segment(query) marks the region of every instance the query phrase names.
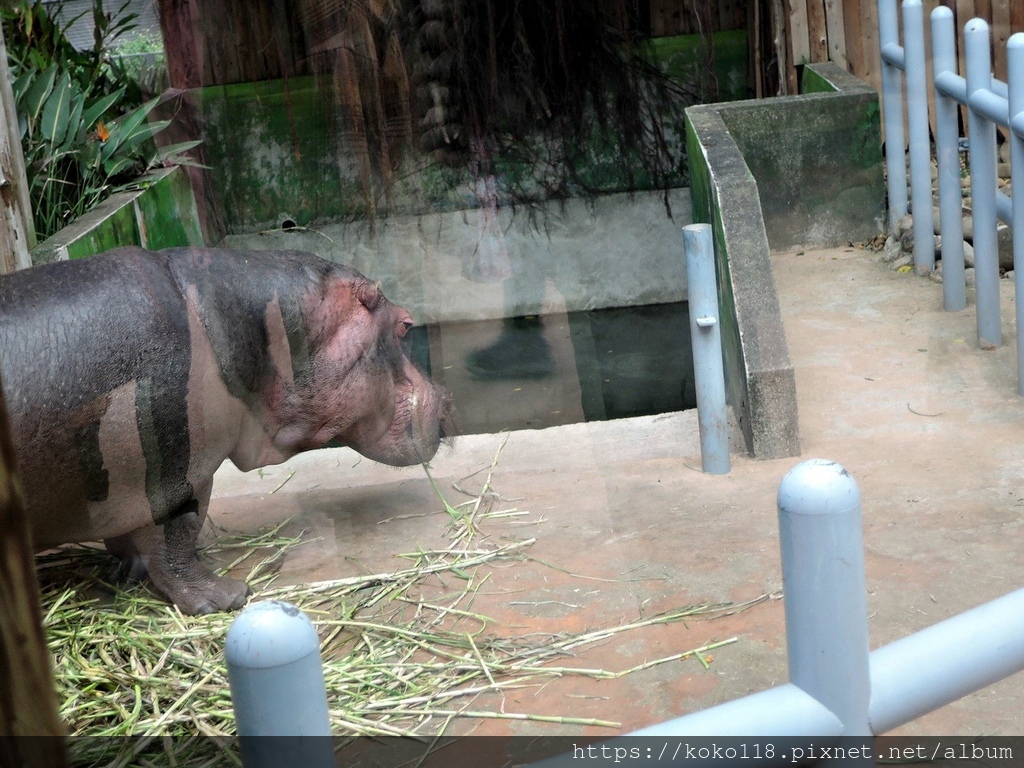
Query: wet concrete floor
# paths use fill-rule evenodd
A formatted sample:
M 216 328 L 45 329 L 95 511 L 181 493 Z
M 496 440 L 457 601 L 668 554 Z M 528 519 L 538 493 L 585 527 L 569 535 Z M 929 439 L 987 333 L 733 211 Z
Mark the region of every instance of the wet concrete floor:
M 787 672 L 775 496 L 780 479 L 801 459 L 758 461 L 734 453 L 728 476 L 701 473 L 695 410 L 673 414 L 508 433 L 491 482 L 507 506 L 530 514 L 486 523 L 477 544 L 488 547 L 535 537 L 526 562 L 496 564 L 472 609 L 496 618 L 502 635 L 585 631 L 699 603 L 762 601 L 728 617 L 658 625 L 622 633 L 557 664 L 617 670 L 731 637 L 738 641 L 714 651 L 707 669 L 695 658 L 656 666 L 612 681 L 563 677 L 542 685 L 482 696 L 472 708 L 618 721 L 626 732 L 786 682 Z M 871 647 L 878 647 L 1024 585 L 1019 545 L 1024 517 L 1024 402 L 1016 394 L 1012 281 L 1002 281 L 1005 346 L 988 352 L 977 348 L 973 304 L 961 313 L 942 312 L 942 287 L 924 278 L 892 271 L 866 250 L 842 249 L 776 254 L 772 262 L 797 384 L 803 457 L 838 460 L 854 475 L 862 494 Z M 218 523 L 230 528 L 254 528 L 289 516 L 322 538 L 285 562 L 285 579 L 313 580 L 396 569 L 395 553 L 446 544 L 447 519 L 420 468 L 387 469 L 341 449 L 304 454 L 281 466 L 243 475 L 227 465 L 218 475 L 211 510 Z M 926 735 L 1024 734 L 1024 697 L 1018 675 L 901 727 L 898 733 Z M 450 483 L 477 489 L 506 435 L 474 435 L 461 438 L 432 462 L 434 476 L 453 500 L 463 500 Z M 458 721 L 457 733 L 615 735 L 615 729 L 501 720 Z

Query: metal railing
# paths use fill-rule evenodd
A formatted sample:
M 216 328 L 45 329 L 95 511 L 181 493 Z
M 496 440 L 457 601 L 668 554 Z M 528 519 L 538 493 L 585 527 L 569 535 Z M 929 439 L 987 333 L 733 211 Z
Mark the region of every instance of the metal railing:
M 1024 588 L 869 652 L 860 491 L 853 477 L 839 464 L 820 459 L 801 462 L 788 473 L 778 488 L 778 511 L 790 683 L 658 724 L 619 738 L 700 736 L 791 737 L 789 753 L 757 761 L 760 766 L 792 763 L 793 750 L 833 744 L 841 739 L 882 734 L 1024 668 Z M 297 608 L 271 601 L 248 607 L 228 634 L 228 662 L 238 730 L 242 739 L 245 768 L 275 764 L 264 759 L 274 742 L 248 738 L 264 735 L 298 736 L 324 734 L 326 727 L 326 702 L 315 633 Z M 550 768 L 575 765 L 573 754 L 536 764 Z M 304 764 L 310 767 L 332 764 L 326 754 L 308 755 Z M 650 766 L 643 751 L 637 758 L 616 761 Z M 747 765 L 741 760 L 714 761 L 716 766 Z
M 967 306 L 964 260 L 958 107 L 967 106 L 975 271 L 975 289 L 978 345 L 987 350 L 1002 346 L 999 261 L 997 228 L 999 220 L 1012 226 L 1015 220 L 1022 225 L 1013 228 L 1018 394 L 1024 395 L 1024 255 L 1024 192 L 1011 198 L 997 189 L 996 126 L 1008 129 L 1011 152 L 1011 188 L 1024 189 L 1024 33 L 1015 33 L 1007 41 L 1008 83 L 993 78 L 989 26 L 983 19 L 971 19 L 964 28 L 965 73 L 957 74 L 956 39 L 952 10 L 941 5 L 931 13 L 932 70 L 935 110 L 935 133 L 944 301 L 945 310 L 958 311 Z M 904 105 L 900 73 L 905 71 L 910 163 L 911 210 L 915 215 L 914 238 L 914 269 L 922 275 L 934 269 L 931 215 L 932 205 L 928 111 L 928 88 L 924 55 L 925 30 L 921 0 L 904 0 L 902 4 L 904 46 L 899 46 L 895 0 L 879 0 L 879 12 L 890 227 L 907 212 L 907 184 L 903 128 Z
M 727 474 L 730 470 L 728 423 L 720 317 L 712 225 L 704 223 L 683 226 L 683 234 L 687 274 L 687 286 L 699 430 L 703 470 L 710 474 Z

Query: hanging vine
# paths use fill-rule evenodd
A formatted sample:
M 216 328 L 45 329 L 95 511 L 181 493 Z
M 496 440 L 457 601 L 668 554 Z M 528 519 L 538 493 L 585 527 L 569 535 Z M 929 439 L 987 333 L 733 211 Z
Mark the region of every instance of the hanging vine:
M 683 159 L 680 135 L 683 108 L 696 100 L 696 95 L 666 77 L 655 63 L 648 41 L 639 28 L 640 0 L 302 0 L 300 11 L 312 66 L 337 108 L 337 134 L 355 161 L 370 215 L 377 211 L 379 198 L 388 199 L 394 173 L 411 148 L 448 167 L 464 168 L 493 192 L 495 177 L 501 180 L 501 203 L 609 192 L 609 178 L 614 189 L 667 188 L 679 182 Z M 604 175 L 594 173 L 594 155 L 599 156 Z

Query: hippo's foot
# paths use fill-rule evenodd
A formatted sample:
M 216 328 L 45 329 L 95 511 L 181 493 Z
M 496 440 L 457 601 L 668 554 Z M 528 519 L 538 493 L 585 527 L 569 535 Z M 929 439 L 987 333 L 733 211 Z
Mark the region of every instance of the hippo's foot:
M 236 610 L 244 605 L 252 591 L 244 581 L 217 576 L 199 561 L 194 548 L 200 525 L 197 513 L 187 513 L 174 518 L 163 525 L 148 526 L 105 541 L 107 549 L 121 558 L 120 576 L 138 581 L 147 574 L 153 585 L 185 614 L 197 615 Z

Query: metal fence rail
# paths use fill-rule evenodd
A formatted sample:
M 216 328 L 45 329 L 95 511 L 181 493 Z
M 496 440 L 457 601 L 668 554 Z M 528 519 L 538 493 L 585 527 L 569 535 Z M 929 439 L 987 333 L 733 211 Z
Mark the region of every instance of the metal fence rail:
M 795 749 L 839 743 L 841 738 L 877 736 L 1024 668 L 1024 588 L 984 604 L 869 653 L 863 547 L 861 529 L 861 496 L 856 482 L 842 466 L 827 460 L 808 460 L 799 464 L 784 477 L 778 491 L 779 532 L 784 584 L 789 683 L 637 731 L 622 738 L 627 742 L 633 737 L 748 737 L 791 737 L 788 751 L 758 760 L 759 766 L 792 764 Z M 537 763 L 538 768 L 576 765 L 571 755 Z M 709 762 L 719 768 L 748 765 L 743 758 Z M 618 763 L 650 765 L 646 752 Z M 693 761 L 680 757 L 667 763 L 693 765 Z
M 952 10 L 941 5 L 931 13 L 932 80 L 935 108 L 935 134 L 945 310 L 956 311 L 967 307 L 964 259 L 958 125 L 958 105 L 967 106 L 975 268 L 975 289 L 978 345 L 987 350 L 1002 346 L 997 221 L 1012 225 L 1015 220 L 1022 225 L 1013 228 L 1018 394 L 1024 394 L 1024 297 L 1024 192 L 1011 198 L 997 189 L 996 126 L 1008 129 L 1011 152 L 1011 187 L 1024 190 L 1024 73 L 1024 33 L 1015 33 L 1007 42 L 1008 84 L 991 75 L 991 39 L 988 23 L 975 17 L 964 28 L 965 73 L 957 74 L 955 33 Z M 927 112 L 928 92 L 924 62 L 924 27 L 921 0 L 903 0 L 904 47 L 899 46 L 895 0 L 879 0 L 880 38 L 882 42 L 883 107 L 886 118 L 886 162 L 891 226 L 907 211 L 906 168 L 902 150 L 904 105 L 900 72 L 906 72 L 906 103 L 909 133 L 911 209 L 914 214 L 914 262 L 917 273 L 927 273 L 934 268 L 931 219 L 932 204 Z
M 869 653 L 860 492 L 856 482 L 841 465 L 821 459 L 801 462 L 788 473 L 778 488 L 778 507 L 790 683 L 658 724 L 619 738 L 700 736 L 791 737 L 789 752 L 758 760 L 758 766 L 792 763 L 793 750 L 836 743 L 841 739 L 881 734 L 1024 668 L 1024 589 L 1020 589 Z M 316 636 L 298 610 L 276 602 L 251 605 L 233 625 L 228 638 L 244 637 L 244 654 L 229 655 L 230 675 L 239 733 L 243 738 L 262 735 L 299 736 L 325 732 L 326 709 Z M 250 739 L 251 752 L 242 751 L 245 768 L 275 764 L 266 750 L 276 742 Z M 328 752 L 306 755 L 304 765 L 314 768 L 333 764 Z M 535 764 L 546 768 L 577 765 L 571 754 Z M 297 716 L 298 706 L 281 707 L 277 702 L 308 702 L 316 716 Z M 615 762 L 650 766 L 646 751 Z M 740 760 L 714 760 L 714 766 L 748 765 Z M 660 763 L 693 765 L 684 755 Z M 324 744 L 313 741 L 310 749 L 322 749 Z

